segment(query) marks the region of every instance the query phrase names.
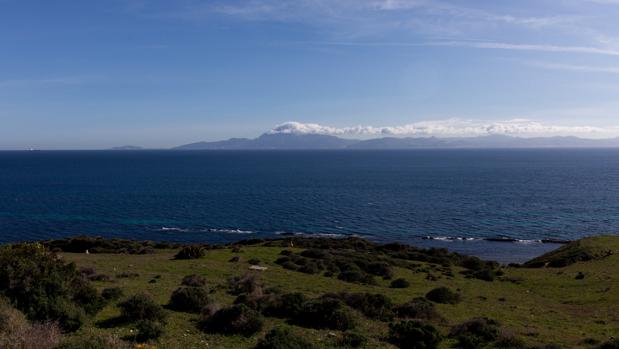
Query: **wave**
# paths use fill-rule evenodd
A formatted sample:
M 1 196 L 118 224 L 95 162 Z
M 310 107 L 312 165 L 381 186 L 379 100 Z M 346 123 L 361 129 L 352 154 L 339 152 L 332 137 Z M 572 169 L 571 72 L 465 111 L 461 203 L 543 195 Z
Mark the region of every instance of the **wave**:
M 205 233 L 203 232 L 212 233 L 238 234 L 252 234 L 257 233 L 251 230 L 233 229 L 227 229 L 205 228 L 193 229 L 189 228 L 171 227 L 162 227 L 158 230 L 163 231 L 194 233 Z
M 477 241 L 500 242 L 510 243 L 533 244 L 537 244 L 535 243 L 544 244 L 550 243 L 555 244 L 565 244 L 570 242 L 569 240 L 549 239 L 519 239 L 507 237 L 468 237 L 446 236 L 428 236 L 421 238 L 424 240 L 452 241 Z

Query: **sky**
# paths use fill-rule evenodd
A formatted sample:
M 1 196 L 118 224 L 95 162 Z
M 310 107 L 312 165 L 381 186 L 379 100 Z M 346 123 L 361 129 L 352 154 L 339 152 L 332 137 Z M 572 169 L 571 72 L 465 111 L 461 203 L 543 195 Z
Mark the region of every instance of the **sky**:
M 523 137 L 569 135 L 592 138 L 619 137 L 619 0 L 251 0 L 38 0 L 0 0 L 0 149 L 95 149 L 129 144 L 157 148 L 234 137 L 255 137 L 263 133 L 318 133 L 357 138 L 384 136 L 443 137 L 503 134 Z

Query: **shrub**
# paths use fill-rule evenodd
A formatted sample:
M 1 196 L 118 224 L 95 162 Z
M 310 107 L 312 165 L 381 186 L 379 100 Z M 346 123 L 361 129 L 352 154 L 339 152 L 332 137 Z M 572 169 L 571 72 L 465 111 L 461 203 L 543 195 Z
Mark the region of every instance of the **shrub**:
M 132 296 L 117 305 L 121 311 L 121 317 L 130 322 L 137 322 L 143 320 L 148 320 L 157 322 L 165 322 L 166 314 L 162 306 L 158 304 L 147 294 L 140 293 Z
M 117 287 L 112 287 L 114 288 L 106 288 L 101 292 L 102 297 L 106 300 L 117 300 L 121 298 L 124 294 L 123 290 L 121 288 Z
M 301 252 L 300 255 L 307 258 L 320 259 L 324 259 L 330 256 L 328 252 L 324 250 L 320 249 L 308 249 Z
M 312 349 L 316 347 L 313 344 L 302 337 L 292 334 L 289 329 L 283 328 L 274 328 L 262 339 L 258 343 L 254 349 Z
M 5 301 L 0 300 L 0 348 L 14 348 L 53 349 L 57 347 L 61 338 L 61 331 L 57 324 L 49 322 L 45 323 L 41 323 L 29 324 L 24 314 L 8 305 Z
M 116 278 L 136 278 L 140 276 L 140 274 L 135 272 L 129 272 L 125 271 L 127 272 L 123 272 L 116 275 Z
M 366 271 L 374 275 L 384 277 L 382 278 L 389 279 L 393 277 L 393 272 L 390 265 L 388 263 L 384 262 L 374 262 L 367 265 Z
M 496 274 L 494 270 L 488 269 L 483 269 L 475 271 L 469 275 L 472 276 L 470 277 L 485 281 L 489 281 L 490 282 L 494 281 Z
M 188 275 L 183 278 L 181 282 L 182 287 L 183 286 L 194 287 L 205 287 L 207 286 L 207 282 L 205 277 L 199 275 L 193 274 L 192 275 Z
M 369 318 L 386 321 L 393 318 L 393 310 L 392 312 L 393 305 L 391 300 L 387 296 L 380 294 L 358 293 L 345 293 L 340 295 L 340 298 L 349 306 L 359 311 Z
M 446 287 L 440 287 L 432 290 L 426 294 L 426 298 L 431 301 L 442 304 L 458 304 L 461 300 L 461 295 L 453 291 Z
M 208 305 L 201 309 L 200 313 L 201 319 L 205 319 L 211 316 L 221 309 L 219 305 L 215 303 L 212 303 Z
M 303 309 L 303 305 L 307 300 L 304 294 L 300 293 L 288 293 L 280 295 L 267 305 L 263 311 L 266 316 L 271 316 L 285 318 L 293 318 L 297 316 Z
M 394 280 L 390 283 L 390 287 L 393 288 L 407 288 L 410 286 L 410 282 L 405 279 L 401 278 L 399 278 Z
M 476 318 L 454 326 L 450 332 L 449 336 L 457 340 L 457 348 L 464 349 L 475 349 L 483 347 L 496 340 L 501 336 L 500 325 L 496 320 L 484 318 Z
M 367 338 L 363 335 L 359 333 L 351 332 L 345 332 L 342 336 L 338 341 L 338 346 L 345 348 L 359 348 L 365 346 L 367 343 Z
M 251 265 L 258 265 L 262 262 L 258 259 L 256 258 L 252 258 L 248 260 L 248 263 Z
M 368 275 L 358 270 L 350 270 L 342 272 L 338 275 L 338 279 L 345 281 L 354 283 L 369 284 L 374 284 L 376 283 L 370 274 Z
M 236 263 L 240 262 L 241 258 L 239 256 L 235 256 L 233 257 L 228 261 L 232 263 Z
M 203 247 L 196 245 L 192 245 L 190 246 L 186 246 L 181 249 L 175 256 L 174 259 L 180 260 L 195 259 L 203 258 L 205 256 L 205 252 L 203 248 Z
M 260 314 L 254 310 L 242 304 L 221 309 L 210 316 L 203 318 L 199 321 L 199 327 L 204 331 L 210 333 L 218 333 L 226 335 L 232 335 L 239 334 L 248 337 L 261 330 L 264 322 L 264 320 Z
M 176 289 L 172 294 L 168 306 L 172 309 L 178 311 L 197 313 L 203 308 L 210 303 L 209 293 L 204 287 L 189 287 L 183 286 Z
M 30 320 L 43 322 L 57 319 L 62 328 L 66 331 L 73 331 L 78 329 L 82 324 L 85 312 L 94 313 L 102 307 L 103 301 L 94 288 L 81 275 L 76 269 L 75 264 L 68 264 L 54 254 L 48 251 L 41 244 L 21 244 L 17 245 L 8 245 L 0 247 L 0 294 L 6 296 L 16 308 L 24 312 Z
M 128 349 L 131 347 L 129 345 L 118 338 L 113 336 L 105 336 L 97 335 L 90 333 L 86 336 L 83 336 L 72 338 L 66 341 L 55 349 Z
M 295 323 L 305 327 L 320 329 L 347 330 L 355 327 L 355 322 L 352 314 L 341 300 L 332 298 L 322 298 L 314 300 L 306 301 L 303 305 L 301 310 L 296 317 L 291 320 Z
M 424 298 L 418 297 L 409 302 L 395 307 L 394 311 L 397 317 L 402 318 L 416 319 L 432 321 L 441 319 L 441 317 L 436 310 L 434 303 L 431 302 Z
M 604 343 L 597 347 L 597 349 L 619 349 L 619 339 L 612 339 L 609 341 Z
M 492 349 L 529 349 L 529 347 L 521 340 L 513 336 L 507 336 L 503 335 L 498 338 L 492 345 Z
M 298 270 L 300 272 L 308 274 L 316 274 L 320 273 L 323 269 L 321 265 L 314 261 L 308 261 L 305 265 L 301 266 Z
M 389 324 L 389 331 L 388 338 L 389 342 L 400 348 L 413 349 L 436 349 L 441 341 L 442 339 L 440 334 L 434 326 L 415 320 L 410 320 Z
M 143 342 L 150 340 L 153 340 L 159 338 L 163 334 L 164 330 L 164 326 L 161 322 L 155 321 L 145 320 L 137 322 L 136 327 L 137 331 L 136 340 Z
M 234 295 L 238 295 L 243 293 L 254 294 L 262 292 L 262 283 L 260 282 L 259 275 L 255 273 L 247 273 L 242 276 L 233 278 L 229 280 L 230 293 Z
M 82 307 L 87 314 L 92 315 L 96 314 L 99 311 L 105 306 L 105 299 L 98 293 L 96 289 L 91 286 L 86 280 L 82 280 L 74 283 L 73 288 L 74 295 L 73 296 L 73 301 Z

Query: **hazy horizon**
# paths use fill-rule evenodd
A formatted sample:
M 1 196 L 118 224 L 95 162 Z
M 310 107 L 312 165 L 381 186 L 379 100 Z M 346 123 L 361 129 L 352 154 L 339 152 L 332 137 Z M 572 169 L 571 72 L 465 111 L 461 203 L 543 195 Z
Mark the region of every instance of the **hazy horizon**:
M 619 2 L 607 0 L 527 0 L 515 3 L 462 2 L 453 0 L 298 0 L 168 1 L 116 0 L 101 2 L 2 0 L 0 4 L 0 43 L 4 49 L 0 59 L 0 149 L 100 149 L 128 144 L 161 149 L 198 141 L 215 141 L 235 137 L 254 138 L 267 131 L 328 134 L 347 138 L 402 137 L 468 137 L 497 134 L 524 137 L 569 136 L 594 139 L 619 137 L 619 80 Z

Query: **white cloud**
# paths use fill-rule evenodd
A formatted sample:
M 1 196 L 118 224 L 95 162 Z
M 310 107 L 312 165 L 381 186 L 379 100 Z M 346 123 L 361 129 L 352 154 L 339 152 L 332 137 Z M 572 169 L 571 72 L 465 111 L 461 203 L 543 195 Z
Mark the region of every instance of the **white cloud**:
M 446 42 L 436 42 L 429 44 L 435 46 L 464 47 L 483 49 L 495 49 L 506 50 L 529 51 L 548 52 L 563 53 L 576 53 L 593 54 L 613 56 L 619 56 L 619 50 L 587 46 L 567 46 L 551 45 L 529 44 L 517 44 L 513 43 L 491 42 L 462 41 L 450 41 Z
M 333 127 L 310 123 L 304 123 L 291 121 L 278 125 L 268 133 L 275 134 L 319 134 L 341 136 L 376 137 L 466 137 L 493 135 L 505 135 L 523 137 L 550 136 L 576 136 L 588 138 L 602 138 L 619 136 L 619 126 L 613 127 L 579 126 L 550 125 L 526 119 L 515 119 L 503 121 L 482 121 L 452 118 L 452 119 L 418 122 L 400 126 L 386 126 L 382 127 L 370 126 L 340 127 Z
M 527 65 L 544 69 L 559 70 L 573 71 L 577 72 L 594 73 L 615 74 L 619 74 L 619 66 L 605 66 L 583 65 L 562 64 L 542 62 L 525 62 Z

